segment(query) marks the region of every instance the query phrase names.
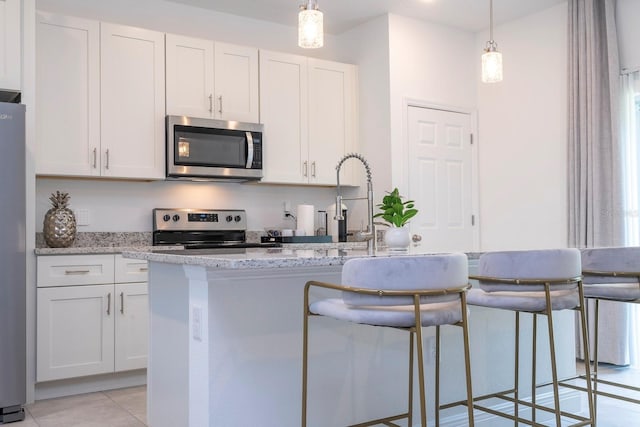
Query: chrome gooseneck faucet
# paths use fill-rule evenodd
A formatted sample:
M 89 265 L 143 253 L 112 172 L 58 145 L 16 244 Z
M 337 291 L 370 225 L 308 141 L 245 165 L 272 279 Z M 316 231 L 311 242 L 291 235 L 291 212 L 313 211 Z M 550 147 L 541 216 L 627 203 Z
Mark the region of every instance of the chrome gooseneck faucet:
M 355 153 L 351 153 L 344 156 L 338 163 L 336 167 L 337 177 L 336 213 L 334 219 L 339 221 L 344 219 L 341 208 L 343 200 L 367 200 L 367 217 L 368 221 L 367 230 L 358 234 L 363 239 L 367 241 L 367 248 L 370 255 L 374 254 L 376 241 L 373 219 L 373 192 L 371 168 L 368 163 L 361 154 Z M 340 170 L 343 163 L 349 158 L 354 158 L 360 160 L 365 167 L 367 178 L 367 197 L 349 198 L 343 198 L 341 194 L 340 179 Z

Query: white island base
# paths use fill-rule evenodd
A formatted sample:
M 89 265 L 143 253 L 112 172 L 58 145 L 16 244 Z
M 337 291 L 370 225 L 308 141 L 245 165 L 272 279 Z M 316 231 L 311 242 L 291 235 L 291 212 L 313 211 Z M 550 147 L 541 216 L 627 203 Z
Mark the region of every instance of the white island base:
M 302 305 L 304 285 L 309 279 L 339 283 L 343 259 L 329 264 L 268 268 L 226 268 L 190 260 L 183 264 L 175 260 L 161 262 L 158 254 L 142 254 L 150 263 L 150 339 L 148 369 L 148 422 L 152 427 L 192 427 L 299 426 L 301 414 Z M 409 334 L 403 331 L 352 324 L 324 318 L 310 318 L 310 356 L 308 426 L 342 426 L 400 413 L 406 407 Z M 476 395 L 506 389 L 512 383 L 513 313 L 471 308 L 470 327 L 474 390 Z M 465 398 L 464 373 L 460 327 L 443 327 L 442 403 Z M 575 371 L 572 329 L 563 325 L 557 351 L 563 355 L 559 365 L 564 376 Z M 433 328 L 426 328 L 424 336 L 429 414 L 432 420 L 434 347 Z M 459 407 L 442 412 L 441 426 L 466 425 L 466 408 Z M 539 372 L 548 372 L 548 359 L 541 352 Z M 531 344 L 523 337 L 521 351 L 526 355 Z M 546 338 L 541 336 L 538 351 L 544 351 Z M 526 375 L 529 364 L 525 360 L 522 374 Z

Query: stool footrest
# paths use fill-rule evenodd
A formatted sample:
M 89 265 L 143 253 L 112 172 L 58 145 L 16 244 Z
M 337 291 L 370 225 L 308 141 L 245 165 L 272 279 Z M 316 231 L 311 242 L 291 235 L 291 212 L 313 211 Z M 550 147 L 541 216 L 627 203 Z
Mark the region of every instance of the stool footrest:
M 595 386 L 592 393 L 602 396 L 636 404 L 640 404 L 640 399 L 636 398 L 633 398 L 615 393 L 612 391 L 606 391 L 598 390 Z M 607 385 L 613 387 L 621 388 L 637 392 L 640 392 L 640 388 L 608 380 L 598 378 L 594 376 L 592 380 L 594 383 Z M 586 392 L 586 387 L 574 384 L 566 384 L 567 381 L 578 380 L 587 380 L 583 374 L 575 377 L 564 380 L 560 382 L 562 386 Z
M 513 414 L 474 403 L 489 399 L 500 399 L 532 409 L 545 411 L 551 413 L 555 413 L 554 409 L 544 405 L 536 404 L 526 400 L 517 399 L 508 395 L 515 393 L 515 388 L 503 391 L 484 395 L 473 398 L 475 409 L 494 415 L 513 420 L 517 420 L 522 423 L 533 426 L 546 426 L 543 424 L 536 423 L 521 417 L 517 417 Z M 560 411 L 561 417 L 570 418 L 578 422 L 567 427 L 576 427 L 588 425 L 592 425 L 592 421 L 588 418 L 564 411 Z M 440 409 L 447 409 L 456 406 L 467 406 L 466 399 L 461 401 L 453 402 L 440 406 Z M 586 388 L 584 388 L 559 382 L 557 385 L 586 392 Z M 549 384 L 537 385 L 537 388 L 548 386 Z

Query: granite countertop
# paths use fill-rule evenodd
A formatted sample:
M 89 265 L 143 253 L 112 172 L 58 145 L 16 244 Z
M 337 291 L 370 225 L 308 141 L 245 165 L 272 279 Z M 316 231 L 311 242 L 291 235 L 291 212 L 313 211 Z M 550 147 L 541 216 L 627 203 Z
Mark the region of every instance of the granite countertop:
M 164 263 L 202 266 L 223 269 L 246 269 L 279 268 L 343 265 L 347 259 L 373 256 L 426 255 L 410 248 L 409 252 L 393 253 L 380 250 L 371 256 L 366 249 L 302 249 L 280 248 L 248 248 L 243 253 L 235 254 L 194 254 L 190 251 L 182 255 L 180 251 L 158 252 L 128 251 L 123 253 L 123 257 Z M 476 254 L 467 254 L 470 259 L 474 258 Z
M 72 246 L 65 248 L 52 248 L 47 246 L 41 233 L 36 233 L 36 242 L 35 255 L 71 255 L 94 254 L 118 254 L 123 252 L 138 251 L 149 252 L 165 250 L 175 250 L 184 249 L 181 245 L 163 246 L 152 246 L 152 232 L 79 232 Z M 283 248 L 309 249 L 366 249 L 366 242 L 340 242 L 338 243 L 289 243 L 283 244 Z M 248 236 L 250 242 L 258 242 L 260 236 L 254 233 Z
M 180 251 L 170 251 L 171 253 L 132 251 L 124 252 L 123 257 L 173 264 L 194 265 L 224 269 L 244 269 L 281 268 L 342 265 L 348 258 L 368 256 L 366 249 L 301 249 L 279 248 L 247 248 L 244 253 L 234 254 L 199 255 L 189 254 L 180 254 Z

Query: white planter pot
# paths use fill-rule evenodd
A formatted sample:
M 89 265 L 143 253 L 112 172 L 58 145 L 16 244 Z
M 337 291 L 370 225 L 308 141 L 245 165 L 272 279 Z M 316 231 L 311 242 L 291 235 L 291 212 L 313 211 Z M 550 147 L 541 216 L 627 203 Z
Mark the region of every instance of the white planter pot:
M 408 228 L 404 227 L 389 227 L 386 232 L 384 240 L 386 244 L 389 251 L 407 251 L 409 247 L 410 243 L 410 233 Z

